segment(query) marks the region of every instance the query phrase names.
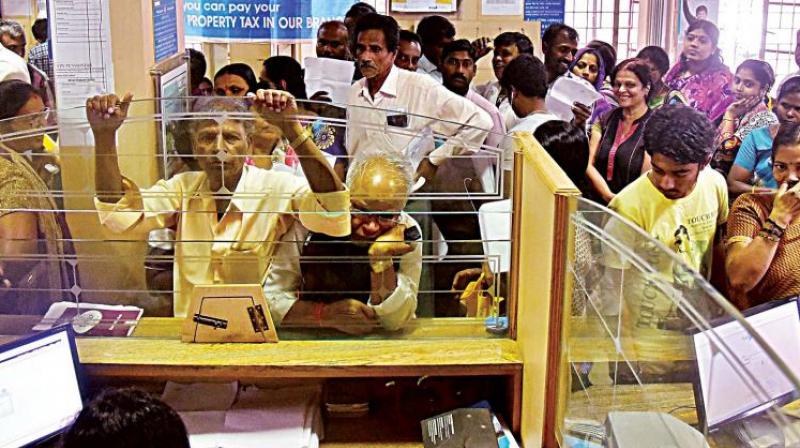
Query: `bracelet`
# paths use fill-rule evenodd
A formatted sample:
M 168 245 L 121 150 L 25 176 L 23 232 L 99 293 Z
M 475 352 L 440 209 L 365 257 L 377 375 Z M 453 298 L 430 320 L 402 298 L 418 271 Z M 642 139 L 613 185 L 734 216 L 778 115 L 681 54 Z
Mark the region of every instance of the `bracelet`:
M 315 302 L 312 314 L 313 314 L 314 319 L 317 324 L 317 326 L 322 327 L 322 316 L 324 309 L 325 304 L 322 302 Z
M 781 238 L 768 231 L 761 229 L 763 230 L 759 231 L 758 236 L 763 238 L 769 241 L 777 243 L 779 242 Z
M 766 222 L 779 229 L 783 232 L 785 232 L 786 228 L 786 227 L 780 225 L 772 219 L 771 218 L 767 218 Z
M 312 137 L 310 133 L 306 130 L 304 130 L 301 134 L 290 143 L 290 145 L 292 149 L 296 149 L 307 140 L 311 138 Z
M 772 219 L 767 219 L 767 220 L 761 230 L 760 230 L 758 235 L 762 237 L 771 241 L 778 242 L 784 237 L 785 233 L 785 229 L 778 225 Z

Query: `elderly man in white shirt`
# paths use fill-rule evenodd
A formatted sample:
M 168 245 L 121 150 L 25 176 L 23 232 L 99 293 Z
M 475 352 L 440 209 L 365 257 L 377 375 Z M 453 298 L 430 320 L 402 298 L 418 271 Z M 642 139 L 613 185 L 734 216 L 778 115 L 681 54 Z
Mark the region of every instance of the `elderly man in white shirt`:
M 348 98 L 348 120 L 347 143 L 348 153 L 352 156 L 365 149 L 387 149 L 407 154 L 410 143 L 428 129 L 436 134 L 448 137 L 445 143 L 428 154 L 418 168 L 418 174 L 432 180 L 437 167 L 453 155 L 472 154 L 476 152 L 485 139 L 492 124 L 491 118 L 482 110 L 466 99 L 449 91 L 428 76 L 403 70 L 394 66 L 399 36 L 399 28 L 394 18 L 376 14 L 371 14 L 360 19 L 356 27 L 356 57 L 358 66 L 365 77 L 351 86 Z
M 414 219 L 403 211 L 412 186 L 414 173 L 409 161 L 398 153 L 365 152 L 356 157 L 348 173 L 347 186 L 351 193 L 351 235 L 344 238 L 333 238 L 316 234 L 310 235 L 301 226 L 295 225 L 283 238 L 268 272 L 264 288 L 274 322 L 284 327 L 294 326 L 331 328 L 351 334 L 364 334 L 379 328 L 390 330 L 399 329 L 415 315 L 422 263 L 422 246 L 420 229 Z

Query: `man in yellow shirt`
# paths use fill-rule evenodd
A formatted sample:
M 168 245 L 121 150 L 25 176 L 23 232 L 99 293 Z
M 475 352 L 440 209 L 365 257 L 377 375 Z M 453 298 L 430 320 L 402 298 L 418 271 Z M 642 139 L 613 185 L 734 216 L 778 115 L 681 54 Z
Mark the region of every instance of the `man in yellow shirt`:
M 603 264 L 606 268 L 605 279 L 615 283 L 623 279 L 624 284 L 601 289 L 611 293 L 610 302 L 602 304 L 608 314 L 621 313 L 623 347 L 634 347 L 636 353 L 627 353 L 631 358 L 642 362 L 634 363 L 638 375 L 654 381 L 683 379 L 688 370 L 678 363 L 652 361 L 664 359 L 666 354 L 674 353 L 676 342 L 692 324 L 679 304 L 684 304 L 699 312 L 703 319 L 712 319 L 718 309 L 696 284 L 697 273 L 707 278 L 710 274 L 713 249 L 728 216 L 728 198 L 725 178 L 708 166 L 713 152 L 714 129 L 704 115 L 686 106 L 676 105 L 662 107 L 654 113 L 644 132 L 644 145 L 652 165 L 652 169 L 622 190 L 608 206 L 648 235 L 643 235 L 627 223 L 613 218 L 605 227 L 612 240 L 624 246 L 615 251 L 612 244 L 605 245 Z M 619 378 L 626 377 L 627 368 L 623 368 Z M 653 238 L 664 245 L 654 243 Z
M 306 179 L 289 174 L 268 171 L 243 163 L 251 148 L 249 111 L 243 100 L 215 98 L 196 106 L 194 110 L 213 115 L 214 119 L 199 119 L 191 123 L 192 146 L 202 171 L 184 172 L 143 190 L 121 174 L 117 163 L 116 132 L 126 119 L 132 97 L 129 93 L 121 99 L 114 95 L 97 96 L 87 100 L 87 114 L 95 140 L 96 192 L 95 205 L 103 225 L 115 232 L 139 232 L 143 236 L 155 229 L 175 226 L 177 230 L 174 269 L 174 314 L 181 317 L 187 314 L 192 290 L 197 284 L 262 283 L 277 242 L 296 220 L 310 230 L 336 236 L 344 236 L 350 233 L 349 194 L 301 124 L 292 117 L 298 112 L 294 97 L 285 92 L 258 90 L 253 104 L 265 120 L 279 125 L 299 157 Z
M 609 207 L 628 219 L 677 254 L 691 268 L 707 278 L 711 270 L 711 261 L 715 236 L 720 236 L 717 231 L 728 219 L 728 194 L 725 179 L 707 167 L 713 152 L 714 130 L 709 121 L 689 107 L 677 105 L 660 109 L 651 117 L 657 121 L 648 123 L 644 133 L 645 149 L 650 157 L 652 169 L 624 189 L 610 202 Z

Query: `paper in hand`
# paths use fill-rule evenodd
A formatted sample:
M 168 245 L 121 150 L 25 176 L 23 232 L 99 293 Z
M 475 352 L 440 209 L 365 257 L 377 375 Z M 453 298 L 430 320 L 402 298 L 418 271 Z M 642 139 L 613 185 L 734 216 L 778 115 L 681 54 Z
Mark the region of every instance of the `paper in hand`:
M 574 117 L 572 110 L 573 104 L 577 102 L 590 107 L 598 100 L 603 97 L 589 82 L 582 78 L 567 75 L 558 78 L 548 92 L 545 100 L 548 111 L 556 116 L 561 120 L 568 122 L 572 121 Z
M 304 59 L 305 69 L 305 76 L 306 90 L 309 96 L 321 91 L 328 92 L 329 96 L 334 103 L 343 104 L 347 103 L 347 97 L 348 91 L 351 85 L 355 69 L 355 64 L 351 61 L 344 61 L 327 58 L 308 57 Z

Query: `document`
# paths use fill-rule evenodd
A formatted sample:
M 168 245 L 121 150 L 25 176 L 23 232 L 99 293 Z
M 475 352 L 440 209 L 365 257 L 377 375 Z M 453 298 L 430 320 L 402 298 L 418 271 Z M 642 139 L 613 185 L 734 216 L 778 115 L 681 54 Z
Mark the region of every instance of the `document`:
M 61 147 L 92 144 L 90 134 L 77 129 L 75 125 L 86 122 L 84 107 L 87 98 L 97 94 L 115 92 L 111 42 L 109 0 L 61 0 L 49 2 L 50 32 L 50 42 L 54 66 L 54 79 L 59 110 L 60 142 Z
M 351 85 L 355 69 L 355 64 L 351 61 L 344 61 L 327 58 L 308 57 L 304 59 L 305 69 L 305 76 L 306 90 L 310 96 L 321 91 L 328 92 L 329 96 L 334 103 L 343 105 L 347 103 L 348 92 Z
M 577 102 L 590 107 L 603 96 L 589 83 L 585 79 L 566 75 L 557 79 L 553 85 L 548 91 L 546 98 L 546 106 L 549 112 L 555 115 L 561 120 L 571 122 L 574 117 L 572 110 L 573 104 Z
M 78 303 L 65 301 L 52 304 L 43 318 L 32 330 L 37 331 L 42 331 L 64 323 L 70 323 L 77 334 L 89 336 L 102 336 L 125 337 L 131 335 L 143 313 L 143 309 L 135 306 L 109 305 L 82 302 Z
M 514 15 L 518 16 L 523 14 L 523 0 L 481 0 L 481 15 Z

